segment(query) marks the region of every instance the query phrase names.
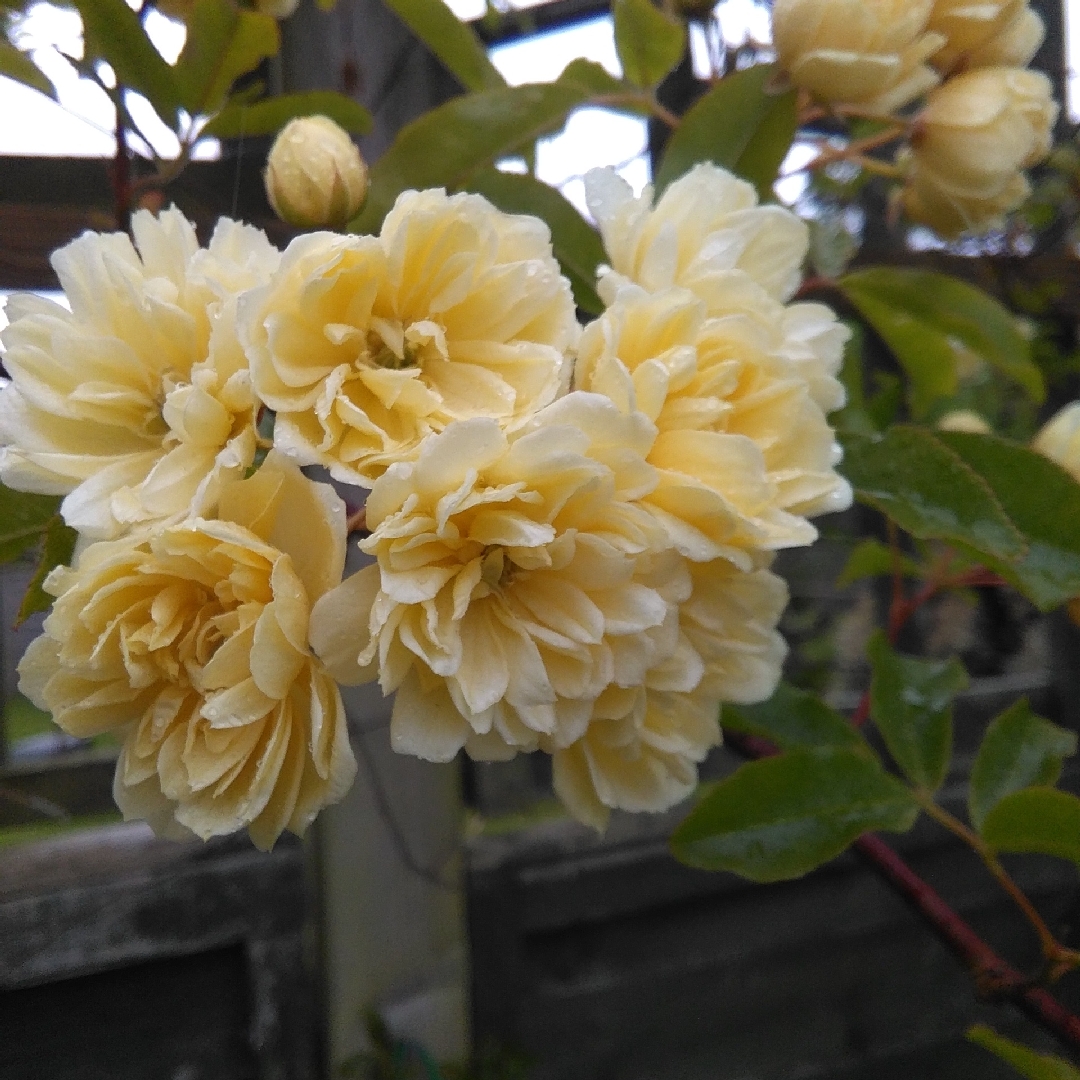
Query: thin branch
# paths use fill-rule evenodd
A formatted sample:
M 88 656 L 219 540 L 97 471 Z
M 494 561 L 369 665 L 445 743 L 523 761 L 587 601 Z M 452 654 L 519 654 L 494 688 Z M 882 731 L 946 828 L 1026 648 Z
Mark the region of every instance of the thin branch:
M 346 531 L 347 535 L 357 532 L 367 533 L 366 516 L 366 504 L 354 512 L 349 515 L 346 520 Z
M 980 837 L 957 818 L 935 802 L 929 793 L 916 791 L 916 797 L 927 814 L 970 847 L 981 860 L 1001 887 L 1010 897 L 1033 927 L 1039 939 L 1043 955 L 1047 963 L 1047 974 L 1050 981 L 1055 981 L 1070 970 L 1080 965 L 1080 952 L 1062 945 L 1056 938 L 1030 900 L 1004 868 L 996 854 Z
M 651 114 L 661 120 L 672 129 L 679 127 L 681 118 L 648 94 L 619 93 L 595 95 L 583 104 L 604 107 L 629 107 L 634 106 L 647 108 Z
M 837 291 L 839 287 L 835 280 L 821 275 L 807 277 L 797 291 L 794 300 L 800 300 L 819 292 Z
M 27 793 L 6 785 L 0 785 L 0 798 L 14 804 L 30 810 L 53 821 L 67 821 L 70 817 L 68 811 L 60 805 L 40 796 Z
M 126 232 L 129 229 L 132 203 L 131 198 L 130 158 L 127 144 L 125 122 L 125 111 L 122 106 L 122 88 L 117 84 L 115 96 L 116 108 L 115 139 L 116 143 L 112 181 L 113 186 L 114 206 L 117 228 Z
M 675 130 L 680 126 L 681 118 L 654 98 L 650 100 L 650 109 L 653 115 L 664 122 L 670 129 Z
M 972 973 L 980 996 L 989 1000 L 1007 1000 L 1018 1006 L 1031 1018 L 1053 1034 L 1073 1051 L 1080 1047 L 1080 1017 L 1070 1012 L 1044 988 L 1036 986 L 986 944 L 934 889 L 910 868 L 898 854 L 874 834 L 867 834 L 855 841 L 855 847 L 936 932 Z
M 1073 1051 L 1080 1047 L 1080 1017 L 1070 1012 L 1045 989 L 1038 986 L 998 955 L 951 906 L 890 847 L 877 834 L 867 833 L 856 840 L 854 846 L 883 878 L 908 902 L 971 972 L 979 997 L 989 1000 L 1007 1000 L 1018 1006 L 1034 1020 L 1055 1035 Z M 731 733 L 725 742 L 749 758 L 769 757 L 778 753 L 777 748 L 766 740 L 756 736 Z
M 879 836 L 869 833 L 856 840 L 854 847 L 870 862 L 875 870 L 909 903 L 972 973 L 980 998 L 1011 1001 L 1073 1051 L 1080 1047 L 1080 1017 L 1068 1011 L 1052 994 L 1005 961 L 976 933 L 970 925 Z M 979 836 L 937 804 L 927 792 L 914 792 L 923 810 L 975 850 L 994 877 L 1033 926 L 1038 935 L 1046 963 L 1042 978 L 1051 983 L 1080 965 L 1080 952 L 1061 945 L 1036 909 Z M 1006 584 L 998 575 L 980 566 L 951 577 L 946 575 L 954 554 L 946 548 L 932 570 L 929 579 L 913 597 L 904 598 L 899 565 L 898 534 L 890 521 L 890 548 L 893 552 L 893 586 L 889 617 L 889 636 L 893 642 L 910 617 L 941 588 Z M 767 739 L 734 733 L 727 737 L 727 744 L 750 758 L 768 757 L 779 752 Z M 850 721 L 859 727 L 869 718 L 870 692 L 865 691 Z

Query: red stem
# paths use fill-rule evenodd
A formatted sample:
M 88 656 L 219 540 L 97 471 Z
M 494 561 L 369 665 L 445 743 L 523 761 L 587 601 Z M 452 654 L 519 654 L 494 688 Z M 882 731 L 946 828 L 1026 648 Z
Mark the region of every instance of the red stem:
M 1014 1003 L 1035 1021 L 1051 1032 L 1071 1049 L 1080 1048 L 1080 1017 L 1068 1011 L 1045 989 L 1032 985 L 1031 981 L 997 954 L 946 901 L 876 834 L 866 833 L 853 844 L 873 867 L 923 918 L 959 959 L 967 966 L 974 978 L 978 995 L 987 1000 L 1006 999 Z M 771 742 L 756 735 L 729 733 L 725 742 L 749 758 L 774 757 L 779 751 Z
M 850 722 L 857 728 L 862 727 L 869 718 L 870 710 L 870 691 L 868 690 L 863 693 L 855 710 L 850 717 Z
M 835 280 L 822 276 L 812 276 L 805 279 L 797 291 L 795 295 L 794 299 L 799 300 L 804 299 L 809 296 L 822 291 L 834 290 L 837 286 Z
M 934 889 L 910 868 L 898 854 L 875 834 L 865 834 L 854 845 L 930 925 L 973 974 L 979 995 L 986 998 L 1005 997 L 1017 1004 L 1022 1010 L 1072 1048 L 1080 1047 L 1080 1018 L 1066 1009 L 1045 989 L 1035 986 L 1021 973 L 996 953 L 945 901 Z M 932 579 L 910 598 L 904 597 L 897 564 L 894 569 L 893 592 L 889 615 L 889 638 L 894 644 L 903 627 L 916 611 L 941 589 L 983 586 L 999 586 L 1007 584 L 1000 576 L 980 566 L 948 579 Z M 869 717 L 870 695 L 866 692 L 851 720 L 857 727 Z M 899 552 L 894 526 L 890 537 L 892 551 Z
M 856 841 L 855 846 L 873 866 L 915 909 L 930 925 L 972 973 L 980 996 L 988 999 L 1005 998 L 1015 1003 L 1034 1020 L 1050 1031 L 1072 1049 L 1080 1047 L 1080 1017 L 1068 1011 L 1045 989 L 1031 985 L 1029 980 L 988 946 L 932 887 L 914 872 L 887 844 L 874 834 L 866 834 Z

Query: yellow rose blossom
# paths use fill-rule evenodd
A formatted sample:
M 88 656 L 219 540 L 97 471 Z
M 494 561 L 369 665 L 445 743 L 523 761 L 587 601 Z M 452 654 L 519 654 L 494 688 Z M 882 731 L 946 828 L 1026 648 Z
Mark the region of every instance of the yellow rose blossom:
M 1031 189 L 1022 171 L 1040 162 L 1049 153 L 1057 110 L 1049 80 L 1043 74 L 1009 67 L 974 70 L 950 79 L 930 96 L 919 117 L 910 152 L 903 159 L 908 172 L 902 201 L 909 216 L 947 237 L 990 227 L 1024 200 Z
M 773 9 L 773 36 L 779 65 L 795 85 L 811 92 L 818 100 L 838 104 L 853 104 L 885 115 L 909 103 L 938 83 L 938 75 L 925 63 L 945 42 L 944 36 L 927 28 L 934 0 L 776 0 Z
M 680 606 L 680 631 L 703 661 L 703 675 L 698 690 L 715 701 L 740 704 L 750 704 L 770 698 L 780 678 L 782 664 L 787 654 L 787 644 L 775 628 L 788 603 L 788 590 L 784 580 L 763 567 L 745 573 L 722 560 L 691 565 L 691 596 Z
M 656 431 L 641 414 L 623 415 L 600 395 L 571 393 L 540 412 L 527 426 L 508 434 L 492 419 L 459 421 L 425 443 L 416 462 L 395 464 L 374 484 L 366 507 L 372 535 L 360 545 L 378 559 L 315 605 L 311 643 L 341 682 L 378 678 L 385 693 L 396 691 L 390 735 L 396 749 L 433 760 L 450 760 L 461 747 L 477 758 L 507 757 L 519 750 L 554 750 L 580 739 L 600 695 L 611 686 L 637 687 L 660 662 L 700 664 L 678 637 L 678 604 L 690 594 L 686 562 L 674 553 L 652 515 L 637 502 L 656 485 L 656 471 L 643 460 Z
M 611 303 L 618 289 L 629 280 L 651 292 L 676 284 L 708 298 L 719 293 L 717 303 L 741 303 L 741 295 L 755 285 L 775 301 L 787 301 L 800 284 L 802 263 L 808 250 L 808 228 L 797 216 L 776 205 L 758 206 L 754 187 L 713 164 L 698 164 L 668 187 L 653 208 L 651 185 L 636 199 L 629 185 L 611 169 L 593 169 L 585 175 L 587 204 L 600 230 L 611 268 L 601 274 L 600 290 L 605 302 Z
M 717 703 L 704 695 L 657 692 L 648 688 L 611 688 L 598 699 L 591 722 L 583 738 L 553 755 L 553 786 L 558 797 L 577 819 L 599 830 L 606 829 L 612 808 L 633 812 L 663 812 L 689 796 L 697 786 L 697 766 L 720 740 Z
M 652 295 L 625 286 L 614 305 L 584 331 L 575 373 L 577 388 L 608 395 L 625 414 L 641 410 L 659 430 L 646 458 L 659 471 L 659 484 L 642 501 L 661 520 L 679 551 L 696 562 L 724 557 L 749 570 L 757 552 L 810 544 L 817 535 L 805 516 L 843 509 L 851 503 L 850 486 L 833 470 L 840 456 L 835 437 L 796 362 L 770 351 L 771 331 L 752 316 L 736 315 L 708 319 L 705 306 L 686 290 L 672 289 Z
M 62 510 L 66 522 L 93 539 L 112 538 L 141 523 L 210 512 L 222 483 L 248 468 L 256 451 L 255 404 L 246 362 L 235 333 L 236 298 L 241 291 L 268 279 L 280 256 L 259 230 L 226 220 L 219 223 L 208 249 L 200 250 L 193 228 L 177 210 L 169 210 L 156 217 L 143 210 L 133 216 L 134 246 L 125 234 L 86 233 L 53 255 L 53 264 L 72 310 L 34 296 L 14 296 L 7 305 L 11 323 L 2 334 L 4 365 L 12 381 L 0 394 L 0 480 L 16 490 L 65 495 Z
M 57 598 L 39 639 L 32 643 L 19 666 L 21 690 L 68 732 L 82 738 L 113 730 L 123 740 L 113 793 L 126 818 L 146 818 L 161 833 L 189 830 L 204 838 L 247 828 L 257 846 L 269 849 L 284 828 L 301 833 L 323 806 L 343 796 L 355 772 L 339 689 L 308 647 L 309 605 L 340 582 L 345 550 L 345 507 L 329 486 L 308 481 L 294 465 L 272 452 L 256 474 L 223 489 L 217 519 L 196 519 L 85 548 L 73 568 L 58 568 L 47 579 L 45 588 Z
M 690 647 L 701 662 L 701 680 L 687 692 L 671 676 L 671 666 L 665 663 L 649 671 L 642 687 L 609 687 L 595 703 L 591 722 L 580 740 L 553 755 L 553 779 L 556 792 L 577 818 L 602 830 L 612 809 L 658 812 L 666 810 L 691 794 L 697 783 L 697 765 L 720 740 L 720 701 L 750 703 L 767 699 L 775 691 L 787 647 L 775 627 L 788 599 L 784 581 L 765 570 L 746 573 L 721 560 L 692 566 L 693 594 L 679 609 L 683 648 Z M 676 676 L 690 667 L 684 663 Z
M 553 257 L 547 227 L 536 218 L 505 215 L 479 196 L 438 191 L 404 192 L 384 222 L 380 237 L 313 234 L 293 240 L 272 283 L 246 296 L 242 306 L 243 333 L 257 393 L 277 414 L 274 443 L 301 463 L 325 465 L 336 479 L 368 487 L 394 462 L 415 456 L 423 438 L 457 419 L 485 416 L 512 430 L 556 397 L 568 379 L 568 354 L 578 334 L 572 294 Z
M 1045 28 L 1041 19 L 1029 6 L 1027 0 L 983 0 L 975 4 L 970 0 L 935 0 L 928 27 L 946 38 L 945 44 L 933 55 L 931 62 L 939 70 L 946 73 L 991 66 L 1024 67 L 1029 63 L 1043 40 Z
M 848 333 L 829 308 L 819 303 L 785 303 L 798 286 L 808 243 L 807 227 L 796 216 L 777 206 L 758 207 L 753 187 L 712 165 L 700 165 L 670 186 L 653 210 L 649 188 L 637 199 L 626 182 L 611 169 L 593 170 L 585 176 L 589 205 L 600 227 L 612 266 L 602 271 L 599 289 L 606 303 L 613 304 L 620 290 L 631 282 L 651 293 L 675 285 L 688 289 L 705 304 L 708 315 L 749 317 L 770 334 L 769 352 L 785 358 L 798 369 L 819 407 L 827 412 L 843 406 L 844 392 L 837 378 Z
M 1046 29 L 1041 16 L 1024 4 L 1004 27 L 980 46 L 969 51 L 963 59 L 968 70 L 984 67 L 1026 67 L 1034 58 L 1045 38 Z

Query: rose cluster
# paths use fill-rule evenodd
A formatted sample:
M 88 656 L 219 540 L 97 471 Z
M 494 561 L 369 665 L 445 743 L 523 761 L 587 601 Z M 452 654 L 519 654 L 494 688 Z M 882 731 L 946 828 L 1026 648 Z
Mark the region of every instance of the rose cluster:
M 903 173 L 902 203 L 909 216 L 948 237 L 990 226 L 1023 202 L 1031 190 L 1024 171 L 1047 158 L 1057 111 L 1050 81 L 1043 75 L 1026 69 L 1045 37 L 1043 22 L 1024 0 L 803 0 L 776 0 L 773 13 L 775 42 L 779 62 L 794 84 L 828 107 L 851 115 L 896 120 L 892 113 L 921 101 L 914 114 L 900 119 L 909 130 L 897 162 Z
M 774 551 L 813 542 L 812 516 L 846 507 L 851 499 L 826 414 L 844 401 L 837 375 L 846 332 L 823 305 L 791 302 L 808 242 L 804 224 L 779 207 L 759 207 L 752 187 L 713 166 L 697 166 L 651 205 L 610 172 L 590 173 L 587 192 L 608 252 L 598 286 L 607 309 L 583 331 L 541 220 L 504 214 L 478 195 L 405 191 L 375 236 L 307 233 L 278 253 L 259 231 L 225 220 L 204 249 L 179 211 L 135 215 L 132 236 L 85 234 L 54 256 L 69 307 L 30 297 L 12 299 L 2 341 L 9 382 L 0 393 L 0 478 L 12 488 L 63 495 L 62 516 L 81 534 L 73 566 L 56 568 L 45 582 L 56 603 L 20 667 L 23 691 L 77 736 L 115 730 L 122 742 L 114 792 L 124 814 L 205 837 L 245 828 L 263 848 L 345 793 L 355 771 L 338 685 L 377 680 L 394 701 L 390 738 L 397 750 L 444 762 L 463 750 L 486 761 L 537 749 L 553 755 L 556 791 L 577 817 L 601 827 L 611 809 L 664 810 L 692 791 L 698 762 L 718 740 L 720 703 L 760 701 L 774 690 L 786 646 L 776 630 L 787 590 L 769 568 Z M 364 568 L 342 581 L 349 522 L 339 494 L 300 471 L 318 465 L 364 503 Z

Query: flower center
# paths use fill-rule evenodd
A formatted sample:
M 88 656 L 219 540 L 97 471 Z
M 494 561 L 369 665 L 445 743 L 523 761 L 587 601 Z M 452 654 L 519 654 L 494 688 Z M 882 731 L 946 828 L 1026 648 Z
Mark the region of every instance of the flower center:
M 392 370 L 399 370 L 422 366 L 426 361 L 449 360 L 443 328 L 429 319 L 412 322 L 374 317 L 364 335 L 360 362 L 371 366 Z
M 415 366 L 418 361 L 417 350 L 412 349 L 408 343 L 403 341 L 400 347 L 401 355 L 397 354 L 391 346 L 387 344 L 376 331 L 368 331 L 367 340 L 368 361 L 374 366 L 394 370 L 399 370 Z
M 486 550 L 481 562 L 481 580 L 490 590 L 495 591 L 510 586 L 519 575 L 521 569 L 506 557 L 504 550 L 500 547 L 491 547 Z

